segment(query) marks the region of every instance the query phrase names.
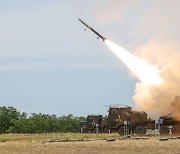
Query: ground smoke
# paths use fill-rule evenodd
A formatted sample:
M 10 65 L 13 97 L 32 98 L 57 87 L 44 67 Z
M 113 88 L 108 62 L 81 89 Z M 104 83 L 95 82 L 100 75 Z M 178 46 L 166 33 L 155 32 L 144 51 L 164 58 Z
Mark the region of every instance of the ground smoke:
M 170 113 L 177 118 L 179 118 L 180 116 L 180 100 L 178 96 L 175 101 L 175 97 L 180 95 L 180 68 L 179 70 L 180 63 L 179 58 L 180 60 L 180 54 L 175 54 L 173 58 L 164 66 L 160 72 L 161 77 L 163 81 L 160 85 L 145 86 L 140 82 L 136 84 L 135 93 L 134 97 L 133 98 L 137 106 L 137 109 L 145 111 L 153 118 L 157 118 L 162 115 L 166 115 Z

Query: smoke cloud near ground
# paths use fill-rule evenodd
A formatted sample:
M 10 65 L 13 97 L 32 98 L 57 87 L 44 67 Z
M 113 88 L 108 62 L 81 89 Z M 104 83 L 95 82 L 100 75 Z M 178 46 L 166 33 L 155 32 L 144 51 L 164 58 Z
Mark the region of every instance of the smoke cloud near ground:
M 180 69 L 178 68 L 180 65 L 179 57 L 180 59 L 180 54 L 178 53 L 179 54 L 174 54 L 174 57 L 162 68 L 160 73 L 163 80 L 163 82 L 159 85 L 154 85 L 146 87 L 140 82 L 136 84 L 135 94 L 133 98 L 135 101 L 136 105 L 139 110 L 141 110 L 145 111 L 150 114 L 151 117 L 156 118 L 162 115 L 166 115 L 170 113 L 172 113 L 174 116 L 179 117 L 180 113 L 180 102 L 178 98 L 175 99 L 176 96 L 180 96 Z
M 178 98 L 175 99 L 176 96 L 180 96 L 180 68 L 179 70 L 180 62 L 180 44 L 179 46 L 180 38 L 180 31 L 179 29 L 180 25 L 179 16 L 180 10 L 179 12 L 180 1 L 176 0 L 172 2 L 165 0 L 166 1 L 159 0 L 161 1 L 153 1 L 150 7 L 142 17 L 140 25 L 138 29 L 134 33 L 135 36 L 140 35 L 145 35 L 148 40 L 144 43 L 140 43 L 140 45 L 136 47 L 134 51 L 136 55 L 137 55 L 148 62 L 152 64 L 156 64 L 160 67 L 160 71 L 161 77 L 163 81 L 160 85 L 156 86 L 152 86 L 146 87 L 140 82 L 136 84 L 135 93 L 133 97 L 138 110 L 143 110 L 149 113 L 151 117 L 156 118 L 161 115 L 165 115 L 171 113 L 176 117 L 180 117 L 180 102 Z

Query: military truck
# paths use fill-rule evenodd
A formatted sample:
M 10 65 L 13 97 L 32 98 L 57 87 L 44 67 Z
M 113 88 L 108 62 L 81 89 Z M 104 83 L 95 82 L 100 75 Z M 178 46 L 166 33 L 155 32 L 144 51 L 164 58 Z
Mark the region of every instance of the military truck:
M 80 121 L 79 124 L 79 132 L 82 133 L 84 132 L 86 128 L 85 129 L 86 123 L 86 121 Z
M 147 114 L 144 112 L 133 111 L 131 107 L 127 106 L 125 106 L 111 105 L 109 108 L 107 117 L 103 117 L 102 115 L 89 115 L 88 114 L 86 122 L 85 121 L 83 125 L 81 123 L 81 132 L 87 133 L 87 132 L 91 133 L 95 133 L 97 130 L 98 128 L 98 132 L 102 132 L 106 133 L 111 132 L 116 132 L 122 135 L 124 134 L 125 130 L 125 128 L 129 135 L 130 133 L 135 134 L 133 133 L 140 135 L 146 134 L 146 130 L 149 129 L 155 129 L 155 121 L 147 118 Z
M 167 115 L 165 116 L 161 116 L 159 120 L 160 122 L 159 121 L 160 125 L 160 134 L 169 134 L 171 132 L 173 134 L 180 134 L 180 120 L 179 120 L 175 118 L 171 115 Z
M 81 132 L 86 133 L 96 133 L 97 130 L 99 133 L 104 131 L 104 128 L 106 128 L 106 122 L 107 124 L 106 119 L 106 117 L 104 117 L 101 115 L 88 115 L 87 118 L 88 119 L 84 122 L 80 122 L 80 128 Z
M 123 135 L 126 128 L 127 133 L 130 134 L 135 134 L 133 133 L 140 135 L 146 134 L 146 130 L 149 129 L 153 130 L 154 128 L 155 130 L 155 121 L 147 118 L 147 114 L 145 112 L 133 111 L 132 108 L 133 107 L 127 106 L 111 105 L 109 108 L 109 113 L 107 119 L 107 128 L 105 129 L 109 129 L 112 132 L 119 132 L 120 135 Z
M 107 117 L 103 117 L 102 115 L 88 115 L 87 117 L 87 121 L 83 123 L 81 127 L 80 127 L 83 132 L 96 132 L 96 129 L 98 129 L 98 132 L 106 132 L 104 133 L 111 132 L 117 132 L 121 135 L 125 134 L 125 130 L 128 134 L 133 134 L 144 135 L 148 129 L 153 130 L 159 126 L 160 126 L 160 134 L 169 134 L 170 132 L 173 134 L 180 134 L 180 112 L 179 114 L 180 108 L 180 96 L 176 97 L 175 96 L 175 100 L 170 104 L 178 111 L 176 113 L 172 113 L 165 116 L 161 116 L 159 119 L 158 125 L 154 120 L 147 118 L 147 114 L 143 111 L 136 111 L 131 109 L 133 108 L 129 106 L 115 105 L 111 105 L 109 106 L 108 115 Z
M 174 112 L 176 113 L 171 113 L 167 115 L 163 116 L 162 115 L 159 119 L 160 129 L 160 134 L 169 134 L 171 132 L 173 134 L 180 134 L 180 113 Z M 178 105 L 180 105 L 180 97 L 178 96 L 176 96 L 174 101 L 171 104 L 172 106 L 177 107 L 177 111 L 178 109 Z

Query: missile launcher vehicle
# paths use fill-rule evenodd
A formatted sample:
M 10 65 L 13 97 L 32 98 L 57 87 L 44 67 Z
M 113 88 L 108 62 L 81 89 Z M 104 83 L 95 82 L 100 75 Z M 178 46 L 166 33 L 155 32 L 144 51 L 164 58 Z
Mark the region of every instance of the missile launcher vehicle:
M 81 128 L 81 131 L 83 128 L 83 132 L 96 133 L 96 131 L 101 132 L 107 133 L 110 132 L 117 132 L 121 135 L 123 135 L 124 134 L 125 126 L 129 135 L 130 133 L 134 134 L 143 135 L 145 134 L 147 129 L 155 129 L 155 121 L 147 118 L 147 114 L 145 112 L 133 111 L 131 107 L 127 106 L 123 106 L 111 105 L 109 108 L 108 112 L 108 116 L 103 117 L 102 115 L 89 115 L 87 116 L 87 120 Z

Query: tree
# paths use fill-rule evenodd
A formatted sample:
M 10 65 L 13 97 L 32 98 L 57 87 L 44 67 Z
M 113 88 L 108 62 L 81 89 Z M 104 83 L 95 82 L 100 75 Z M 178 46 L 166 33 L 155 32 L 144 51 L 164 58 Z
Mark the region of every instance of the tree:
M 7 107 L 3 106 L 1 107 L 0 108 L 0 133 L 42 133 L 61 132 L 78 132 L 79 130 L 79 123 L 80 121 L 84 121 L 87 118 L 83 117 L 76 117 L 71 114 L 67 115 L 68 116 L 64 115 L 60 117 L 55 116 L 57 115 L 51 114 L 53 115 L 38 113 L 40 114 L 33 113 L 28 117 L 27 118 L 27 114 L 24 112 L 21 113 L 14 108 L 12 107 Z
M 18 112 L 15 108 L 11 107 L 7 107 L 4 106 L 0 107 L 0 133 L 6 133 L 11 126 L 13 126 L 14 121 L 19 119 L 20 117 L 20 112 Z

